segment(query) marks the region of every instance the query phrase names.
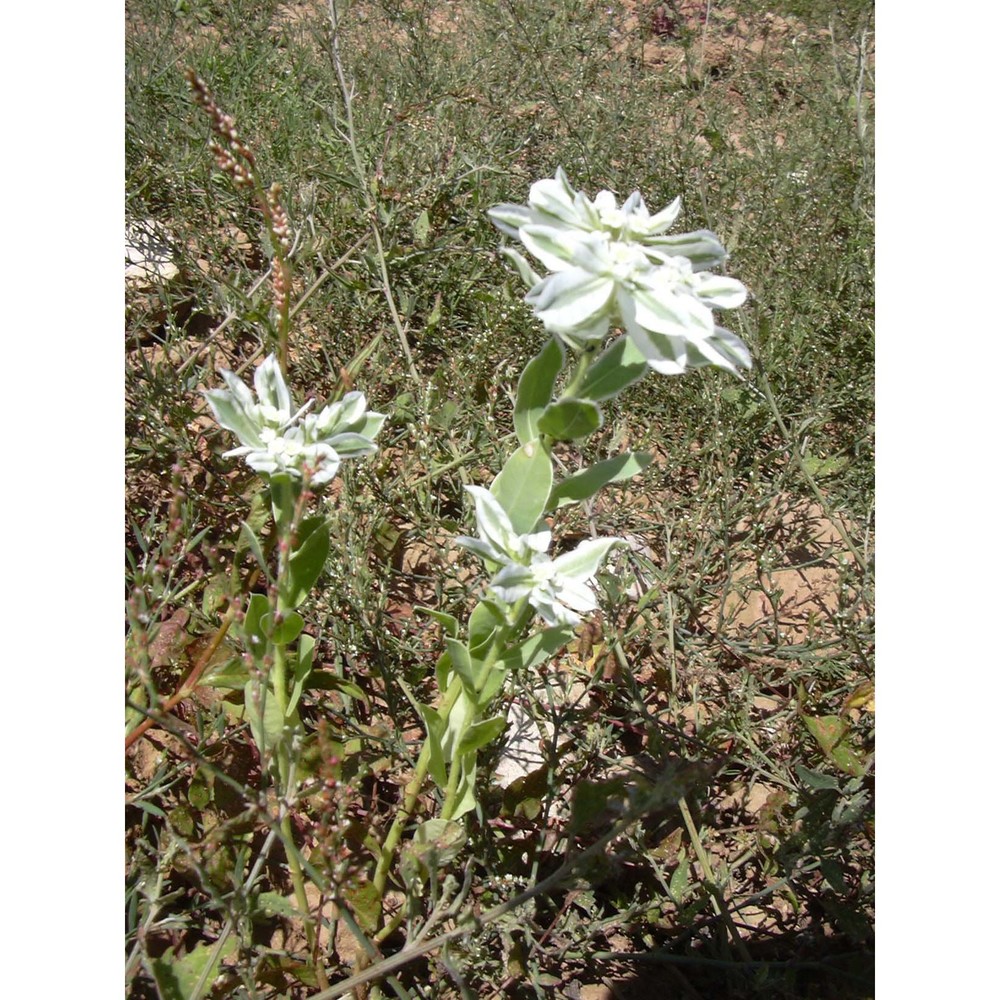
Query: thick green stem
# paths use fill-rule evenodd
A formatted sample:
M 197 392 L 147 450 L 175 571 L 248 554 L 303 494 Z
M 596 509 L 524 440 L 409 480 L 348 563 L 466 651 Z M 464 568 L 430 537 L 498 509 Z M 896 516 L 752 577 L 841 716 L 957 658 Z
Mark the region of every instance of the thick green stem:
M 457 807 L 457 798 L 458 784 L 462 769 L 462 759 L 456 752 L 450 766 L 446 791 L 441 814 L 443 819 L 448 820 L 452 818 Z
M 566 386 L 557 398 L 561 400 L 574 397 L 583 381 L 589 367 L 596 355 L 598 345 L 594 344 L 585 349 L 579 356 L 576 368 Z
M 384 898 L 389 873 L 405 828 L 412 818 L 418 797 L 425 781 L 430 762 L 430 741 L 425 740 L 413 774 L 404 791 L 404 799 L 383 842 L 372 883 L 380 898 Z M 525 597 L 514 606 L 510 625 L 502 629 L 493 639 L 476 681 L 476 691 L 482 690 L 503 649 L 510 643 L 512 637 L 519 635 L 527 623 L 527 614 L 531 612 Z M 456 758 L 452 762 L 445 798 L 441 814 L 442 818 L 449 819 L 457 805 L 457 784 L 460 774 L 461 761 Z M 463 690 L 461 680 L 456 677 L 451 682 L 439 710 L 441 717 L 446 721 Z
M 280 790 L 287 803 L 280 826 L 297 905 L 303 916 L 304 927 L 309 948 L 314 952 L 316 945 L 316 929 L 310 914 L 303 873 L 294 845 L 290 810 L 295 791 L 291 777 L 291 735 L 283 727 L 276 748 L 276 757 Z M 276 524 L 280 534 L 278 575 L 274 605 L 274 616 L 276 621 L 292 610 L 283 596 L 288 590 L 292 541 L 301 519 L 304 508 L 303 498 L 300 494 L 290 524 Z M 281 720 L 288 721 L 287 651 L 284 643 L 270 643 L 273 662 L 270 674 L 273 693 L 278 705 Z
M 278 760 L 283 792 L 286 798 L 286 808 L 280 826 L 297 905 L 302 914 L 308 947 L 313 952 L 316 946 L 316 932 L 313 919 L 310 913 L 308 899 L 305 893 L 305 885 L 303 873 L 294 845 L 290 809 L 294 790 L 289 779 L 290 769 L 287 748 L 283 743 L 278 752 Z
M 430 741 L 425 740 L 412 777 L 406 786 L 403 803 L 398 810 L 381 849 L 373 880 L 373 884 L 381 899 L 384 895 L 390 868 L 399 842 L 406 825 L 411 819 L 430 764 Z M 446 719 L 462 691 L 461 681 L 456 677 L 449 686 L 440 710 Z
M 530 611 L 526 596 L 515 604 L 511 617 L 511 624 L 500 630 L 493 639 L 475 681 L 475 689 L 477 694 L 482 691 L 503 650 L 522 632 L 526 622 L 525 618 L 526 612 Z M 456 752 L 452 760 L 445 799 L 442 809 L 442 818 L 451 820 L 458 803 L 457 792 L 462 766 L 462 759 Z M 456 740 L 456 748 L 461 739 L 463 734 L 459 734 Z M 478 721 L 474 716 L 469 722 Z

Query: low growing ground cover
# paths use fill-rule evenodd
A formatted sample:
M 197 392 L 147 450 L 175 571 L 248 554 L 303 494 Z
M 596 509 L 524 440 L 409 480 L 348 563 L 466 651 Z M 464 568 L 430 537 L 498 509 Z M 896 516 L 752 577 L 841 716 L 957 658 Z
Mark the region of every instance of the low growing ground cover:
M 126 208 L 132 263 L 126 278 L 126 981 L 130 997 L 540 996 L 859 997 L 873 996 L 874 686 L 873 6 L 865 0 L 701 3 L 479 0 L 337 3 L 130 0 L 127 6 Z M 722 270 L 749 290 L 744 304 L 716 316 L 749 347 L 754 367 L 643 377 L 600 406 L 604 423 L 576 440 L 547 445 L 557 480 L 623 453 L 649 455 L 642 470 L 579 502 L 544 512 L 556 559 L 594 538 L 621 538 L 591 579 L 599 603 L 542 662 L 512 672 L 488 701 L 504 727 L 479 747 L 473 806 L 462 814 L 445 788 L 419 777 L 428 721 L 419 708 L 446 700 L 450 620 L 465 624 L 491 579 L 480 557 L 454 540 L 477 533 L 472 486 L 488 486 L 526 437 L 519 377 L 549 341 L 487 212 L 501 203 L 525 204 L 532 185 L 560 169 L 586 194 L 641 192 L 653 213 L 682 198 L 677 231 L 712 230 L 730 254 Z M 384 421 L 307 503 L 329 533 L 328 554 L 282 613 L 302 618 L 299 633 L 271 620 L 259 651 L 246 621 L 269 622 L 285 549 L 273 489 L 239 457 L 205 394 L 223 389 L 223 369 L 247 386 L 275 352 L 296 405 L 314 396 L 314 413 L 356 391 Z M 262 186 L 257 194 L 209 147 L 220 135 L 205 101 L 232 118 Z M 255 695 L 287 648 L 292 725 L 276 738 Z M 412 789 L 398 848 L 385 849 Z

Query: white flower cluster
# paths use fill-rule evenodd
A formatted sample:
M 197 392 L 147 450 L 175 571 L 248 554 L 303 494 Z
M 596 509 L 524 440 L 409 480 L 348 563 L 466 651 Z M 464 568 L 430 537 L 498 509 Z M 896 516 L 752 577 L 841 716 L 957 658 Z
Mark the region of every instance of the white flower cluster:
M 506 512 L 490 492 L 483 487 L 467 486 L 475 501 L 478 538 L 459 536 L 455 541 L 500 568 L 491 581 L 490 587 L 501 601 L 511 605 L 524 598 L 549 625 L 576 625 L 580 620 L 579 612 L 590 612 L 598 606 L 590 583 L 610 549 L 623 541 L 617 538 L 584 540 L 575 549 L 553 559 L 546 553 L 552 541 L 548 530 L 521 535 L 516 533 Z
M 271 355 L 255 370 L 254 383 L 257 399 L 232 371 L 222 370 L 221 375 L 228 388 L 206 391 L 205 395 L 218 423 L 235 434 L 242 445 L 225 453 L 225 457 L 243 456 L 252 469 L 266 476 L 283 473 L 300 479 L 308 469 L 310 483 L 317 485 L 328 482 L 336 476 L 342 459 L 358 457 L 376 451 L 373 439 L 386 419 L 384 415 L 367 411 L 364 393 L 350 392 L 341 400 L 327 406 L 318 414 L 307 413 L 312 400 L 293 413 L 291 398 L 275 356 Z
M 738 280 L 708 272 L 725 261 L 727 254 L 715 235 L 706 230 L 667 236 L 680 211 L 680 198 L 652 217 L 637 190 L 619 207 L 613 192 L 602 190 L 593 200 L 573 189 L 561 167 L 555 177 L 532 184 L 527 205 L 501 204 L 488 212 L 497 228 L 521 243 L 550 273 L 541 278 L 517 250 L 505 249 L 529 288 L 525 300 L 550 332 L 578 351 L 602 341 L 613 324 L 621 326 L 655 372 L 678 374 L 689 368 L 713 365 L 732 371 L 752 366 L 748 348 L 738 336 L 715 324 L 712 309 L 735 309 L 745 301 L 747 290 Z

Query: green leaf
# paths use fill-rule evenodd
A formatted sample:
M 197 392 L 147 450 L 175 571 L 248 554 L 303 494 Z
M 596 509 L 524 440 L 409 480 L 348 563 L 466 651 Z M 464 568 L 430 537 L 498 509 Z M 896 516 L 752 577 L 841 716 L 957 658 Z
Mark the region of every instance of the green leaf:
M 267 635 L 264 625 L 264 621 L 270 614 L 270 606 L 266 596 L 259 594 L 251 594 L 242 627 L 242 633 L 248 649 L 256 659 L 260 659 L 267 650 Z
M 460 412 L 459 406 L 454 400 L 448 399 L 441 400 L 435 393 L 430 402 L 431 410 L 428 415 L 429 425 L 439 431 L 447 433 L 453 427 L 456 415 Z M 436 371 L 433 378 L 445 380 L 449 378 L 441 368 Z
M 282 736 L 286 722 L 274 692 L 252 680 L 247 683 L 244 690 L 244 708 L 246 717 L 249 723 L 252 735 L 259 751 L 263 755 L 278 744 Z M 260 689 L 260 696 L 264 703 L 262 714 L 255 694 Z
M 505 618 L 503 612 L 495 602 L 483 599 L 474 609 L 469 620 L 469 650 L 471 655 L 480 659 L 499 629 L 503 628 L 505 624 Z
M 485 707 L 501 689 L 508 674 L 507 664 L 501 661 L 493 665 L 478 695 L 480 707 Z
M 464 824 L 439 818 L 434 818 L 419 824 L 414 831 L 412 840 L 401 850 L 399 868 L 409 890 L 418 892 L 421 885 L 430 878 L 431 873 L 455 860 L 460 853 L 466 839 Z
M 578 393 L 579 397 L 597 402 L 613 398 L 626 388 L 639 380 L 646 374 L 648 367 L 645 357 L 627 336 L 621 336 L 613 342 L 594 362 L 586 372 Z
M 851 460 L 846 456 L 834 456 L 824 459 L 807 454 L 803 459 L 803 466 L 809 474 L 816 478 L 823 478 L 838 474 L 849 466 Z
M 256 534 L 251 526 L 245 521 L 241 521 L 241 529 L 240 540 L 237 546 L 237 556 L 243 548 L 249 548 L 265 575 L 268 576 L 268 569 L 262 546 Z
M 380 522 L 373 532 L 371 541 L 372 551 L 380 562 L 389 562 L 403 533 L 401 529 L 387 520 Z
M 845 873 L 844 868 L 832 858 L 821 858 L 819 861 L 819 867 L 823 876 L 836 893 L 845 894 L 849 891 L 844 877 Z
M 365 882 L 356 886 L 349 885 L 341 890 L 341 895 L 348 904 L 359 927 L 367 934 L 372 934 L 377 930 L 382 908 L 382 895 L 371 882 Z
M 433 332 L 440 322 L 442 318 L 443 314 L 441 306 L 443 298 L 442 293 L 439 291 L 436 295 L 431 311 L 427 316 L 424 323 L 425 329 L 429 332 Z M 447 426 L 450 426 L 450 420 Z
M 430 233 L 430 222 L 428 210 L 423 209 L 412 225 L 413 238 L 416 245 L 422 247 L 426 245 L 428 241 Z
M 476 808 L 475 783 L 477 764 L 475 753 L 470 753 L 461 759 L 456 765 L 461 768 L 459 777 L 456 787 L 455 799 L 457 803 L 451 814 L 452 820 L 457 820 L 466 813 Z
M 850 743 L 847 738 L 850 730 L 848 723 L 839 716 L 832 715 L 820 717 L 803 717 L 803 721 L 825 755 L 842 771 L 851 776 L 860 777 L 865 774 L 866 768 L 860 754 Z
M 670 879 L 668 892 L 673 902 L 677 905 L 681 905 L 687 890 L 690 884 L 689 874 L 690 864 L 686 857 L 681 857 L 675 870 Z
M 490 491 L 506 512 L 516 533 L 525 534 L 532 532 L 543 513 L 552 485 L 553 475 L 550 457 L 538 440 L 523 445 L 509 458 L 491 486 Z
M 447 788 L 447 773 L 444 752 L 443 741 L 445 733 L 445 722 L 441 718 L 437 710 L 431 706 L 420 704 L 418 707 L 427 729 L 426 741 L 429 748 L 430 756 L 428 770 L 432 778 L 439 788 L 443 789 Z
M 297 498 L 297 488 L 288 473 L 275 473 L 269 477 L 272 511 L 276 525 L 288 525 L 292 522 Z
M 190 837 L 194 834 L 195 823 L 193 813 L 184 805 L 180 805 L 171 809 L 167 817 L 170 825 L 177 833 L 184 837 Z
M 476 752 L 482 747 L 492 742 L 506 728 L 506 720 L 504 716 L 499 716 L 475 723 L 467 728 L 462 736 L 457 749 L 457 754 L 463 757 L 467 754 Z
M 283 595 L 285 605 L 290 608 L 296 608 L 303 603 L 322 571 L 329 553 L 329 530 L 326 520 L 323 516 L 315 516 L 303 519 L 299 527 L 297 545 L 289 560 L 289 584 L 287 592 Z
M 598 406 L 590 400 L 567 398 L 551 404 L 545 409 L 538 421 L 538 427 L 541 432 L 558 441 L 574 441 L 587 437 L 603 425 L 603 417 Z
M 295 656 L 292 688 L 288 700 L 288 710 L 289 716 L 295 710 L 301 698 L 302 693 L 312 671 L 312 662 L 315 640 L 312 636 L 302 635 Z
M 326 670 L 315 670 L 308 676 L 308 688 L 316 690 L 336 691 L 345 696 L 359 701 L 370 709 L 370 702 L 363 690 L 352 681 Z
M 505 670 L 531 670 L 543 663 L 561 649 L 573 638 L 574 630 L 568 626 L 561 626 L 541 631 L 530 636 L 522 642 L 503 652 L 503 662 Z
M 514 412 L 514 424 L 519 441 L 523 445 L 539 438 L 538 420 L 551 400 L 555 382 L 564 360 L 564 349 L 558 340 L 552 337 L 546 345 L 526 366 L 519 380 Z
M 189 786 L 187 792 L 187 799 L 191 806 L 198 810 L 204 810 L 212 799 L 212 791 L 204 780 L 194 780 Z
M 449 637 L 445 639 L 445 644 L 455 671 L 472 700 L 476 700 L 476 675 L 478 662 L 473 660 L 467 647 L 460 641 Z
M 268 891 L 260 893 L 256 900 L 256 910 L 266 916 L 278 916 L 293 919 L 301 920 L 303 915 L 292 902 L 278 892 Z
M 628 479 L 643 471 L 651 462 L 652 454 L 644 452 L 627 452 L 613 458 L 601 461 L 567 478 L 554 486 L 547 505 L 547 510 L 553 510 L 566 505 L 588 499 L 596 494 L 603 486 Z
M 449 863 L 458 857 L 466 841 L 465 825 L 441 818 L 433 818 L 419 824 L 414 831 L 412 840 L 413 844 L 433 845 L 437 852 L 439 860 L 443 863 Z
M 167 819 L 166 813 L 153 803 L 138 799 L 131 801 L 130 804 L 153 816 L 163 820 Z
M 818 790 L 835 789 L 839 788 L 839 782 L 835 777 L 813 770 L 807 768 L 799 764 L 795 764 L 795 769 L 797 776 L 802 783 L 814 789 Z
M 290 611 L 283 616 L 280 625 L 273 625 L 273 616 L 269 614 L 264 616 L 261 621 L 261 626 L 269 637 L 272 643 L 277 646 L 286 646 L 295 640 L 301 632 L 304 624 L 303 617 L 296 612 Z
M 569 827 L 570 834 L 578 833 L 593 826 L 598 820 L 605 821 L 618 812 L 618 808 L 626 794 L 626 782 L 624 778 L 617 778 L 604 781 L 594 782 L 584 778 L 575 785 Z
M 241 657 L 233 657 L 207 672 L 201 679 L 200 683 L 209 687 L 232 690 L 242 690 L 249 679 L 250 675 L 248 667 Z
M 458 638 L 460 627 L 458 619 L 448 613 L 422 606 L 417 606 L 413 609 L 418 613 L 424 614 L 432 618 L 440 624 L 444 630 L 446 636 L 453 638 Z
M 201 608 L 204 615 L 209 616 L 221 610 L 230 592 L 229 583 L 229 575 L 224 571 L 211 576 L 208 580 L 202 594 Z
M 444 651 L 439 657 L 435 666 L 435 676 L 438 686 L 441 691 L 445 691 L 449 683 L 448 678 L 452 668 L 451 658 L 448 652 Z
M 453 704 L 445 722 L 445 730 L 442 741 L 443 752 L 445 761 L 449 764 L 461 759 L 457 753 L 456 749 L 467 729 L 473 725 L 479 714 L 476 698 L 463 689 Z
M 189 1000 L 197 984 L 209 966 L 215 948 L 214 944 L 196 944 L 190 953 L 178 959 L 169 949 L 161 956 L 152 960 L 150 966 L 161 1000 Z M 234 935 L 224 944 L 206 976 L 206 982 L 211 983 L 216 976 L 218 967 L 222 959 L 231 956 L 236 950 L 238 942 Z

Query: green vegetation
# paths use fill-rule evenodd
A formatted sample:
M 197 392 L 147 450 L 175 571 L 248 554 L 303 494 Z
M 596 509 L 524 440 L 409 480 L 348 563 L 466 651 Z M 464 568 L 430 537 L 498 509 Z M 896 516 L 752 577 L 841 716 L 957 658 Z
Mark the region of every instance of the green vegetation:
M 126 301 L 127 437 L 126 975 L 132 998 L 375 996 L 596 996 L 602 983 L 630 996 L 773 998 L 872 996 L 874 727 L 873 45 L 871 3 L 652 3 L 579 0 L 388 0 L 337 4 L 336 50 L 326 3 L 128 0 L 127 13 L 126 218 L 162 227 L 177 275 L 128 284 Z M 566 649 L 501 696 L 537 725 L 535 769 L 505 788 L 492 779 L 506 759 L 500 744 L 480 756 L 478 809 L 467 815 L 464 845 L 438 844 L 390 876 L 384 900 L 372 891 L 379 851 L 413 775 L 425 730 L 413 702 L 430 700 L 443 630 L 418 607 L 465 617 L 483 588 L 478 561 L 452 541 L 473 528 L 465 484 L 485 485 L 516 446 L 513 401 L 519 373 L 546 342 L 486 213 L 560 167 L 585 192 L 641 190 L 652 212 L 682 196 L 681 230 L 712 229 L 730 252 L 727 271 L 751 289 L 751 300 L 723 320 L 750 345 L 756 364 L 745 380 L 716 369 L 642 380 L 582 449 L 558 446 L 567 470 L 636 448 L 654 455 L 642 474 L 564 512 L 556 542 L 566 550 L 590 534 L 627 537 L 636 547 L 601 576 L 602 612 L 587 617 Z M 215 422 L 203 395 L 227 368 L 243 379 L 282 340 L 271 289 L 272 242 L 258 203 L 213 161 L 210 124 L 184 76 L 192 68 L 238 126 L 266 186 L 277 181 L 292 233 L 288 379 L 296 399 L 334 400 L 356 387 L 385 419 L 375 456 L 345 464 L 319 504 L 330 525 L 330 554 L 317 586 L 299 607 L 318 668 L 297 704 L 306 736 L 283 766 L 298 790 L 284 811 L 227 672 L 241 659 L 240 622 L 249 593 L 263 593 L 250 534 L 273 546 L 260 478 L 222 453 L 236 443 Z M 429 816 L 438 791 L 427 783 L 416 803 Z

